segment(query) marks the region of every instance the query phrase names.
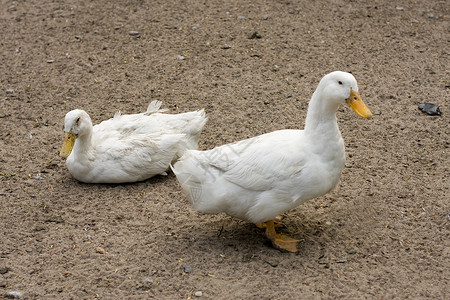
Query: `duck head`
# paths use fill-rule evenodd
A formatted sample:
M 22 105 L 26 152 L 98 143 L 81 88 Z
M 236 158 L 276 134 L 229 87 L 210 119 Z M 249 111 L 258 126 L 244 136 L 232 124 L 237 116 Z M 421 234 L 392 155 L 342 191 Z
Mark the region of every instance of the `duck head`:
M 64 127 L 65 137 L 63 145 L 60 152 L 60 156 L 67 158 L 71 153 L 75 143 L 76 139 L 85 135 L 92 131 L 92 124 L 91 120 L 89 116 L 86 112 L 82 110 L 77 109 L 71 111 L 66 114 Z
M 328 101 L 332 101 L 338 104 L 342 104 L 346 103 L 353 109 L 358 116 L 365 118 L 372 118 L 372 113 L 368 108 L 363 101 L 358 91 L 358 87 L 357 82 L 353 75 L 349 73 L 340 71 L 337 71 L 330 73 L 323 77 L 319 84 L 319 88 L 327 95 Z

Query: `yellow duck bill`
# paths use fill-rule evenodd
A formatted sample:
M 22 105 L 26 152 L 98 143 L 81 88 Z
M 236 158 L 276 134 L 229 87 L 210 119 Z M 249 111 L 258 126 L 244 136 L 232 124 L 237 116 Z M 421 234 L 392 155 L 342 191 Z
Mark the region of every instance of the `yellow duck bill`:
M 371 118 L 373 115 L 369 109 L 363 101 L 359 93 L 354 91 L 352 90 L 354 89 L 350 89 L 350 94 L 349 98 L 346 99 L 346 103 L 353 109 L 358 116 L 365 118 Z
M 60 156 L 67 158 L 71 153 L 74 146 L 75 141 L 77 137 L 77 136 L 70 131 L 65 133 L 65 137 L 63 145 L 60 152 Z

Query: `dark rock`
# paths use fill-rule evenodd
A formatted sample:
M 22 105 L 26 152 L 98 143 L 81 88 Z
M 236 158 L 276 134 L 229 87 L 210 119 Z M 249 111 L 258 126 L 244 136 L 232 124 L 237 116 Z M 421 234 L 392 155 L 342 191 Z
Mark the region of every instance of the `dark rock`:
M 428 114 L 429 115 L 442 115 L 442 113 L 437 105 L 436 105 L 432 103 L 420 103 L 418 107 L 421 111 Z
M 257 32 L 252 33 L 249 37 L 249 39 L 260 39 L 263 37 Z

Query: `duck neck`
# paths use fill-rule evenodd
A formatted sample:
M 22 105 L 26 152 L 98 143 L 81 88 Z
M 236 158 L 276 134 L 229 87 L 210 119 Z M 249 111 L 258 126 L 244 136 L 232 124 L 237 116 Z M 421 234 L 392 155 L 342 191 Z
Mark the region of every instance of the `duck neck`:
M 322 136 L 326 137 L 340 135 L 339 129 L 337 123 L 336 112 L 339 104 L 334 104 L 327 101 L 321 101 L 316 90 L 313 95 L 309 103 L 308 110 L 305 123 L 305 134 L 312 136 Z
M 89 131 L 89 132 L 78 137 L 75 142 L 73 151 L 72 151 L 78 158 L 83 157 L 89 157 L 92 153 L 93 148 L 92 141 L 92 130 Z
M 310 142 L 309 151 L 318 155 L 324 160 L 329 161 L 338 161 L 339 166 L 342 167 L 345 159 L 345 150 L 343 141 L 337 123 L 336 112 L 338 104 L 334 104 L 323 100 L 317 97 L 317 93 L 314 93 L 309 105 L 305 125 L 305 136 Z

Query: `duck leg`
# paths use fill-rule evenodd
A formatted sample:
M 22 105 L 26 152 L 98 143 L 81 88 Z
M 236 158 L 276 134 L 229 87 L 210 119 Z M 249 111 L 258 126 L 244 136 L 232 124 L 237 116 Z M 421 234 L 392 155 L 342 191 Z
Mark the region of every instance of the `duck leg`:
M 281 221 L 283 217 L 281 215 L 277 215 L 279 216 L 276 216 L 274 220 L 273 220 L 275 229 L 276 228 L 282 228 L 286 226 L 281 222 Z M 260 229 L 266 229 L 267 227 L 266 221 L 261 223 L 256 223 L 255 225 Z
M 298 250 L 297 245 L 299 241 L 288 236 L 280 233 L 277 234 L 275 230 L 275 220 L 271 220 L 266 222 L 265 221 L 266 231 L 265 233 L 267 238 L 271 240 L 273 246 L 278 249 L 283 250 L 285 250 L 291 252 L 297 252 Z

